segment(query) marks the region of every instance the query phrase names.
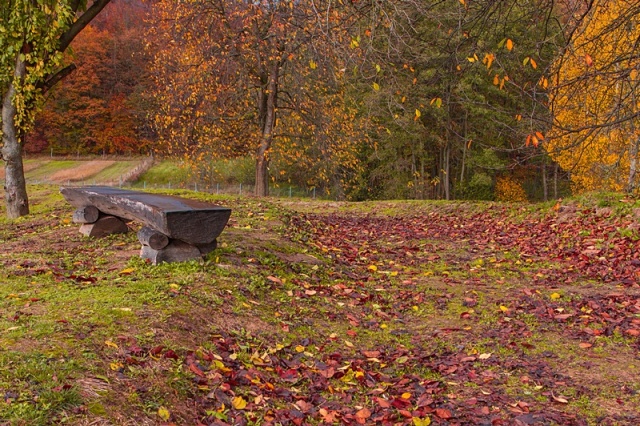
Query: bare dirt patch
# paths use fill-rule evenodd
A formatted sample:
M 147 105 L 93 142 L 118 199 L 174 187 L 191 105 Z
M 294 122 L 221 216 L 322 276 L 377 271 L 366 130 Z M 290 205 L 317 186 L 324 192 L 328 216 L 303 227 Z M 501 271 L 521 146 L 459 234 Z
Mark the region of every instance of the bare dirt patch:
M 74 182 L 85 180 L 97 174 L 116 162 L 112 160 L 96 160 L 92 161 L 89 161 L 74 168 L 59 171 L 51 175 L 50 179 L 52 182 L 61 183 L 69 181 Z

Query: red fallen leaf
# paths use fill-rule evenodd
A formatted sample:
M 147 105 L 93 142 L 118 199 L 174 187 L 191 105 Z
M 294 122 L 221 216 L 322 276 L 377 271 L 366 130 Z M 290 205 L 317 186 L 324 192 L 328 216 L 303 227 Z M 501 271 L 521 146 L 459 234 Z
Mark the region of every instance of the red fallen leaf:
M 280 324 L 282 329 L 284 330 L 282 331 L 289 332 L 290 330 L 289 325 L 285 324 L 286 323 L 282 323 Z
M 391 403 L 391 405 L 395 408 L 399 409 L 403 409 L 411 405 L 411 402 L 405 399 L 401 398 L 394 398 Z
M 441 408 L 437 408 L 435 411 L 435 415 L 440 418 L 446 420 L 451 418 L 452 416 L 451 412 L 447 409 Z
M 278 373 L 281 378 L 286 381 L 291 382 L 297 382 L 299 379 L 298 373 L 296 370 L 292 369 L 286 369 L 288 370 L 283 370 Z
M 477 358 L 473 356 L 469 356 L 461 359 L 460 362 L 472 362 L 476 360 Z
M 371 416 L 371 411 L 366 408 L 362 408 L 364 409 L 359 410 L 355 415 L 356 422 L 360 424 L 365 424 L 367 419 Z
M 591 343 L 585 342 L 581 342 L 580 344 L 579 342 L 579 347 L 585 349 L 589 348 L 593 346 Z
M 156 356 L 158 355 L 164 350 L 164 346 L 160 345 L 158 345 L 150 350 L 149 353 L 152 355 Z
M 348 335 L 352 337 L 353 337 L 357 336 L 357 332 L 353 330 L 349 330 L 345 333 Z
M 277 284 L 282 284 L 282 280 L 276 277 L 272 276 L 267 276 L 267 280 L 268 280 Z
M 327 411 L 326 409 L 322 408 L 318 411 L 320 415 L 322 415 L 324 422 L 329 424 L 333 424 L 338 416 L 338 412 L 336 411 Z
M 574 314 L 559 314 L 554 316 L 554 319 L 559 320 L 565 320 L 569 318 L 574 316 Z
M 625 333 L 631 336 L 636 336 L 636 337 L 640 335 L 640 330 L 636 329 L 629 329 L 625 331 Z
M 352 315 L 351 314 L 347 314 L 346 316 L 349 321 L 349 323 L 353 326 L 357 326 L 360 324 L 359 320 Z
M 333 367 L 329 367 L 328 369 L 322 370 L 319 371 L 319 374 L 325 378 L 329 379 L 333 377 L 335 374 L 335 370 Z
M 473 307 L 477 305 L 477 300 L 475 299 L 466 297 L 463 302 L 463 306 L 468 307 Z
M 205 377 L 205 374 L 194 364 L 190 364 L 189 366 L 189 370 L 195 374 L 200 377 Z
M 170 359 L 177 360 L 179 359 L 178 355 L 173 350 L 169 349 L 164 355 L 164 358 Z
M 303 400 L 300 400 L 295 403 L 295 404 L 300 410 L 301 412 L 305 413 L 309 411 L 314 407 L 313 404 L 307 402 Z
M 374 397 L 373 400 L 382 408 L 389 408 L 391 407 L 391 403 L 387 400 L 379 397 Z
M 404 417 L 407 418 L 412 418 L 413 416 L 409 411 L 405 410 L 399 410 L 398 413 Z
M 376 358 L 382 353 L 379 351 L 368 351 L 364 350 L 360 352 L 366 357 L 369 358 Z
M 68 320 L 64 319 L 59 319 L 55 322 L 66 324 L 68 323 Z
M 430 397 L 428 395 L 424 394 L 418 400 L 416 404 L 416 407 L 423 408 L 433 404 L 434 400 Z
M 488 406 L 483 406 L 476 410 L 479 414 L 484 415 L 488 415 L 490 414 L 490 410 Z

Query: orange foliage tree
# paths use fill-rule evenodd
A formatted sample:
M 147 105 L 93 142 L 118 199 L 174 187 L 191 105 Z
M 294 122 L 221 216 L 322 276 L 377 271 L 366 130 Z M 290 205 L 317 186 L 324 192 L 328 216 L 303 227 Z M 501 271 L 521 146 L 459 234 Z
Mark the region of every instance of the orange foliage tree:
M 353 167 L 355 155 L 348 142 L 355 137 L 349 108 L 343 103 L 345 59 L 336 54 L 335 46 L 350 41 L 349 28 L 356 20 L 359 10 L 349 2 L 264 0 L 253 2 L 228 0 L 180 2 L 161 0 L 155 4 L 154 22 L 149 33 L 150 49 L 155 55 L 153 74 L 156 84 L 156 104 L 159 108 L 155 115 L 155 123 L 166 152 L 183 155 L 203 165 L 206 158 L 239 156 L 254 152 L 256 161 L 256 195 L 268 195 L 268 166 L 275 153 L 290 151 L 286 157 L 291 161 L 313 161 L 302 155 L 318 149 L 316 160 L 340 152 L 343 167 Z M 323 167 L 319 177 L 335 176 L 335 169 Z
M 547 147 L 553 159 L 571 173 L 572 182 L 578 190 L 608 189 L 612 190 L 633 189 L 637 186 L 636 169 L 640 131 L 637 121 L 640 116 L 639 102 L 640 40 L 640 7 L 636 1 L 620 0 L 595 1 L 577 28 L 569 46 L 562 57 L 556 62 L 551 106 L 555 116 L 552 139 Z
M 50 92 L 42 112 L 38 115 L 34 131 L 28 136 L 25 148 L 28 152 L 40 152 L 48 146 L 58 154 L 93 153 L 119 154 L 145 152 L 153 139 L 153 134 L 148 130 L 146 112 L 148 99 L 144 96 L 146 80 L 146 57 L 142 49 L 146 8 L 139 1 L 115 0 L 72 42 L 73 53 L 67 54 L 66 60 L 73 63 L 77 69 Z

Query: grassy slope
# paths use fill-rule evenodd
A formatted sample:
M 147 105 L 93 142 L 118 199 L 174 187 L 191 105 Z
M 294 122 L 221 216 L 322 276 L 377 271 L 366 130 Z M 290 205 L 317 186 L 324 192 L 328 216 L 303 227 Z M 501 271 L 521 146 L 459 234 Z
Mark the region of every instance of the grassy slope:
M 287 202 L 213 197 L 181 191 L 174 194 L 210 199 L 233 208 L 232 220 L 220 239 L 220 248 L 205 261 L 152 267 L 137 259 L 139 245 L 134 233 L 97 240 L 85 240 L 70 221 L 72 210 L 51 186 L 30 187 L 34 214 L 12 223 L 0 218 L 0 312 L 0 394 L 0 424 L 158 424 L 168 419 L 182 425 L 222 418 L 232 424 L 262 424 L 293 408 L 314 425 L 336 412 L 339 420 L 352 424 L 364 408 L 393 417 L 395 423 L 407 424 L 428 418 L 435 424 L 447 424 L 447 411 L 462 420 L 475 413 L 482 419 L 505 419 L 507 425 L 517 416 L 543 412 L 584 423 L 633 424 L 639 414 L 637 340 L 619 333 L 592 339 L 588 349 L 567 334 L 564 325 L 545 321 L 527 312 L 512 312 L 523 292 L 531 290 L 536 275 L 557 267 L 551 260 L 535 265 L 514 251 L 491 246 L 479 251 L 470 240 L 455 242 L 445 238 L 383 237 L 382 226 L 397 217 L 418 218 L 433 215 L 469 217 L 495 209 L 497 205 L 401 202 L 359 203 Z M 539 288 L 534 302 L 544 305 L 555 292 L 562 296 L 553 309 L 568 309 L 582 294 L 633 293 L 634 288 L 612 288 L 590 280 Z M 370 220 L 378 215 L 373 227 L 336 228 L 336 241 L 321 238 L 330 218 Z M 516 207 L 496 212 L 496 222 L 555 214 L 547 205 L 539 211 Z M 329 218 L 310 216 L 296 226 L 283 224 L 301 216 L 300 212 L 332 214 Z M 361 253 L 348 262 L 349 247 L 340 245 L 352 237 Z M 383 409 L 376 398 L 396 401 L 398 406 Z M 238 370 L 249 374 L 252 381 L 233 376 Z M 334 371 L 325 366 L 338 359 Z M 417 397 L 431 394 L 432 402 Z M 272 391 L 274 385 L 290 394 Z M 321 382 L 303 379 L 310 374 Z

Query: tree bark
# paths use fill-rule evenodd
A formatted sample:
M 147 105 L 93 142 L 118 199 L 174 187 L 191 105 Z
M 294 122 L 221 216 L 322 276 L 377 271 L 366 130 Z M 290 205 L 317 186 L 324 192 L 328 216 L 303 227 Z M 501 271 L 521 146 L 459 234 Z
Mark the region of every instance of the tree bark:
M 275 126 L 278 90 L 279 68 L 281 64 L 274 62 L 269 76 L 269 80 L 266 91 L 266 108 L 260 143 L 256 155 L 256 173 L 255 196 L 268 196 L 268 164 L 269 162 L 268 155 L 273 139 L 273 133 Z
M 547 172 L 546 163 L 543 159 L 543 163 L 541 165 L 541 170 L 543 186 L 543 201 L 548 201 L 548 191 Z
M 554 192 L 554 199 L 558 199 L 558 170 L 559 166 L 558 163 L 555 163 L 554 168 L 554 184 L 553 188 Z
M 639 137 L 630 141 L 630 148 L 629 152 L 630 162 L 630 168 L 628 180 L 627 191 L 630 193 L 634 191 L 636 187 L 637 165 L 637 160 L 640 141 Z
M 29 214 L 29 207 L 24 174 L 22 155 L 22 136 L 20 130 L 16 127 L 15 120 L 17 113 L 17 108 L 12 102 L 17 92 L 13 84 L 10 84 L 2 103 L 2 147 L 1 151 L 2 157 L 5 163 L 5 197 L 7 213 L 7 218 L 14 219 Z M 15 77 L 19 80 L 23 80 L 26 73 L 26 65 L 18 56 L 16 60 Z

